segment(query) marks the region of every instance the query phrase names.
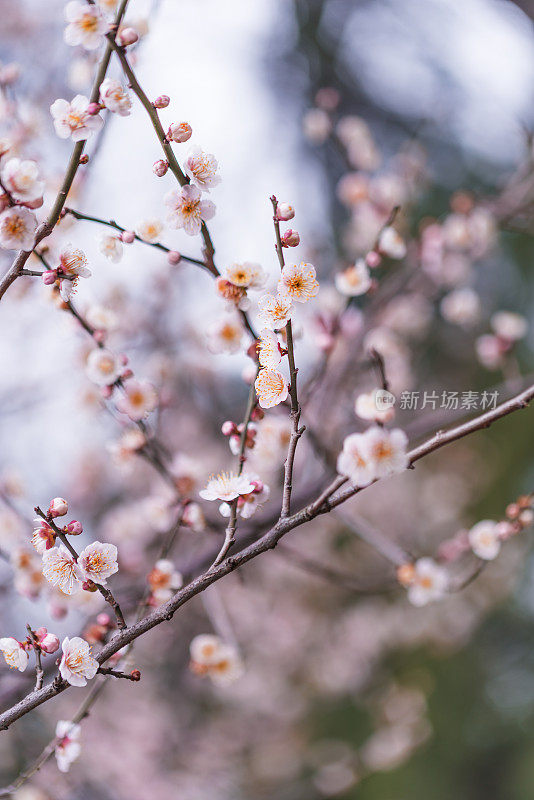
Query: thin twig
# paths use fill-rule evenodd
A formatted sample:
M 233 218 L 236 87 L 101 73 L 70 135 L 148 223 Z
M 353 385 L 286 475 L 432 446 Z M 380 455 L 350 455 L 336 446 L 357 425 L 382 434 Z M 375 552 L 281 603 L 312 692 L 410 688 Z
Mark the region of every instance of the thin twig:
M 301 411 L 298 399 L 297 380 L 297 370 L 295 363 L 292 327 L 292 323 L 289 318 L 285 327 L 286 332 L 287 352 L 290 376 L 290 385 L 289 390 L 291 402 L 290 418 L 291 422 L 291 433 L 287 456 L 284 464 L 285 470 L 281 514 L 281 518 L 289 517 L 290 511 L 294 461 L 298 442 L 305 430 L 305 426 L 299 427 Z M 274 195 L 270 198 L 273 209 L 273 220 L 276 242 L 275 246 L 281 271 L 283 271 L 285 264 L 280 231 L 280 223 L 277 216 L 278 201 Z

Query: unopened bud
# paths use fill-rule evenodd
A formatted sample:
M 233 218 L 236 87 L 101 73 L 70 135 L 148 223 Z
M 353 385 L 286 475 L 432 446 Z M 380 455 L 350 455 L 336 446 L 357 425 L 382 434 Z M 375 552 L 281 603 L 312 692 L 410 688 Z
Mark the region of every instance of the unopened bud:
M 285 247 L 295 247 L 299 245 L 300 241 L 300 237 L 298 231 L 291 229 L 286 230 L 281 238 L 282 246 Z
M 90 592 L 96 592 L 97 588 L 95 584 L 92 580 L 86 580 L 88 581 L 83 582 L 82 587 L 83 590 Z
M 123 29 L 119 34 L 119 41 L 122 46 L 129 46 L 135 44 L 139 40 L 139 36 L 137 32 L 134 28 L 130 27 Z
M 132 681 L 136 682 L 140 681 L 141 677 L 141 672 L 137 669 L 131 670 L 130 677 Z
M 381 261 L 381 256 L 376 251 L 372 250 L 367 254 L 365 259 L 366 263 L 369 268 L 374 268 L 378 267 Z
M 51 633 L 47 633 L 39 642 L 40 648 L 42 651 L 48 654 L 52 654 L 58 650 L 59 646 L 59 638 L 55 635 Z
M 125 243 L 130 244 L 134 242 L 135 240 L 135 233 L 132 231 L 123 231 L 120 236 L 120 239 Z
M 406 587 L 410 586 L 413 582 L 415 575 L 415 569 L 413 563 L 406 563 L 398 567 L 397 572 L 397 578 L 399 582 L 402 586 Z
M 93 332 L 93 338 L 97 344 L 103 344 L 105 340 L 106 336 L 106 331 L 101 329 L 98 329 Z
M 167 108 L 170 103 L 170 98 L 166 95 L 162 95 L 157 98 L 156 99 L 153 104 L 155 108 L 160 109 Z
M 101 613 L 97 615 L 96 620 L 98 624 L 105 627 L 110 626 L 111 622 L 111 618 L 110 617 L 107 613 L 103 612 L 101 612 Z
M 42 273 L 42 278 L 45 285 L 50 285 L 54 284 L 57 279 L 57 272 L 54 270 L 48 270 Z
M 170 124 L 167 134 L 167 138 L 171 141 L 182 143 L 190 139 L 192 133 L 192 129 L 190 124 L 186 122 L 178 122 Z
M 172 266 L 175 266 L 179 264 L 181 260 L 182 256 L 181 255 L 178 251 L 170 251 L 167 256 L 168 263 Z
M 95 102 L 91 102 L 87 107 L 87 112 L 91 115 L 96 115 L 100 112 L 101 108 L 100 104 Z
M 58 497 L 51 501 L 48 509 L 48 513 L 51 518 L 54 518 L 66 515 L 68 511 L 68 504 L 66 500 L 62 498 Z
M 291 219 L 295 216 L 295 212 L 293 207 L 288 203 L 277 203 L 276 216 L 279 221 L 287 221 Z
M 156 176 L 161 177 L 165 175 L 168 170 L 169 165 L 167 161 L 163 159 L 158 159 L 160 160 L 155 161 L 153 165 L 153 171 Z
M 228 420 L 223 423 L 221 428 L 221 432 L 222 432 L 224 436 L 228 436 L 232 435 L 236 432 L 237 428 L 235 422 Z
M 23 203 L 27 208 L 32 209 L 36 209 L 42 207 L 42 206 L 44 202 L 44 199 L 41 195 L 41 197 L 34 199 L 34 200 Z
M 77 520 L 73 520 L 67 524 L 66 528 L 66 532 L 71 535 L 80 535 L 83 531 L 83 526 L 81 522 Z

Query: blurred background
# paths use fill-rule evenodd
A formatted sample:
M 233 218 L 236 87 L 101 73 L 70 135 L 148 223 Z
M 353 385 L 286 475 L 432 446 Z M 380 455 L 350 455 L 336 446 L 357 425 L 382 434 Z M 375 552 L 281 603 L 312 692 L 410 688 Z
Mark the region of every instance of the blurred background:
M 347 434 L 365 426 L 354 414 L 354 397 L 378 383 L 368 348 L 380 350 L 394 394 L 497 391 L 500 402 L 533 381 L 533 176 L 534 4 L 504 0 L 261 0 L 131 1 L 127 19 L 143 36 L 132 57 L 139 80 L 150 97 L 168 93 L 172 104 L 161 114 L 165 125 L 184 118 L 193 125 L 193 142 L 217 156 L 223 181 L 211 194 L 218 212 L 210 226 L 219 269 L 235 261 L 258 261 L 276 279 L 269 195 L 294 204 L 301 243 L 294 258 L 314 263 L 322 286 L 316 307 L 299 311 L 297 348 L 310 430 L 297 459 L 299 505 L 322 484 Z M 148 795 L 204 800 L 307 800 L 328 797 L 365 800 L 531 799 L 534 785 L 534 570 L 528 532 L 506 543 L 500 556 L 470 582 L 478 566 L 468 559 L 454 565 L 456 584 L 470 583 L 440 603 L 420 609 L 409 606 L 391 563 L 360 540 L 376 529 L 414 556 L 436 555 L 440 544 L 481 519 L 502 519 L 508 504 L 534 488 L 533 412 L 529 409 L 424 460 L 415 471 L 372 487 L 348 504 L 343 517 L 327 516 L 286 538 L 283 546 L 222 581 L 136 645 L 132 663 L 143 672 L 140 685 L 116 680 L 83 723 L 81 757 L 64 776 L 52 759 L 16 796 L 23 799 L 140 800 Z M 90 341 L 39 280 L 23 277 L 10 289 L 0 306 L 0 465 L 1 635 L 23 639 L 26 623 L 73 636 L 102 609 L 93 595 L 67 601 L 41 584 L 35 558 L 21 566 L 32 528 L 33 506 L 63 495 L 85 528 L 84 539 L 116 542 L 121 566 L 112 587 L 132 612 L 174 513 L 166 485 L 141 459 L 126 458 L 116 443 L 125 423 L 84 374 Z M 137 242 L 114 264 L 99 250 L 100 226 L 65 218 L 48 242 L 50 258 L 69 240 L 87 253 L 93 275 L 76 293 L 75 305 L 105 331 L 111 349 L 127 353 L 136 376 L 152 380 L 163 402 L 148 422 L 166 444 L 173 471 L 201 489 L 209 474 L 233 464 L 220 428 L 225 419 L 241 420 L 246 397 L 246 357 L 209 352 L 205 327 L 226 314 L 207 274 L 184 262 L 173 268 L 159 252 Z M 0 63 L 20 65 L 18 81 L 2 87 L 0 123 L 18 154 L 37 160 L 47 182 L 45 210 L 57 190 L 71 145 L 55 136 L 48 107 L 57 98 L 90 93 L 94 57 L 63 43 L 63 1 L 1 0 Z M 145 114 L 134 97 L 131 117 L 109 117 L 67 205 L 134 230 L 142 220 L 165 217 L 163 196 L 173 185 L 172 174 L 156 179 L 151 166 L 161 153 Z M 71 719 L 86 690 L 71 690 L 20 721 L 0 739 L 1 785 L 9 783 L 50 741 L 58 719 Z M 261 533 L 276 514 L 288 416 L 279 408 L 260 422 L 252 462 L 271 487 L 271 504 L 239 527 L 244 541 Z M 396 205 L 395 225 L 407 246 L 406 257 L 386 259 L 376 272 L 377 287 L 370 298 L 348 298 L 335 289 L 335 276 L 369 250 Z M 188 671 L 189 643 L 195 634 L 214 631 L 238 647 L 246 670 L 234 684 L 218 686 Z M 201 531 L 182 530 L 172 559 L 185 578 L 197 574 L 219 540 L 222 520 L 204 503 L 207 524 Z M 397 403 L 397 421 L 413 442 L 474 411 L 467 408 L 403 408 Z M 1 708 L 11 705 L 31 688 L 31 678 L 0 669 Z M 200 257 L 199 241 L 165 228 L 160 240 L 187 255 Z M 0 252 L 0 268 L 8 269 L 11 253 Z M 521 315 L 495 321 L 496 312 Z

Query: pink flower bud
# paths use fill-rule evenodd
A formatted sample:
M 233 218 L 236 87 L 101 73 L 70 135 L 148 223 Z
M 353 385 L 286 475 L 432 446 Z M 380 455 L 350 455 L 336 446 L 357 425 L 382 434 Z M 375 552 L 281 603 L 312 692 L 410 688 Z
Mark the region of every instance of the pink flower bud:
M 96 620 L 99 625 L 106 627 L 110 625 L 111 623 L 111 619 L 110 617 L 107 613 L 103 612 L 98 614 Z
M 132 231 L 125 231 L 121 233 L 120 238 L 124 243 L 130 244 L 134 242 L 135 240 L 135 233 Z
M 128 27 L 121 31 L 119 35 L 119 40 L 121 45 L 126 47 L 127 46 L 135 44 L 139 40 L 139 36 L 137 32 L 132 27 Z
M 286 230 L 281 238 L 282 246 L 287 247 L 295 247 L 299 245 L 300 241 L 300 237 L 298 231 L 291 229 Z
M 126 366 L 128 364 L 129 360 L 128 356 L 126 354 L 122 353 L 118 356 L 120 363 L 124 366 Z
M 54 284 L 57 279 L 57 272 L 54 270 L 48 270 L 42 273 L 42 278 L 45 285 L 50 285 Z
M 104 330 L 98 329 L 93 332 L 93 338 L 97 344 L 103 344 L 105 340 L 106 336 L 106 331 Z
M 287 203 L 278 203 L 276 213 L 277 219 L 280 221 L 287 221 L 291 219 L 295 216 L 295 212 L 293 207 Z
M 369 268 L 374 268 L 378 267 L 381 261 L 381 257 L 376 251 L 372 250 L 367 255 L 365 259 L 366 263 Z
M 153 104 L 155 108 L 160 109 L 167 108 L 170 103 L 170 98 L 166 95 L 162 95 L 157 98 L 156 99 Z
M 262 492 L 264 488 L 264 486 L 262 482 L 258 480 L 254 480 L 250 482 L 254 485 L 253 493 L 258 493 L 258 494 Z
M 83 531 L 83 527 L 81 522 L 77 520 L 73 520 L 67 524 L 66 528 L 66 532 L 71 535 L 80 535 Z
M 235 433 L 237 429 L 235 424 L 233 421 L 227 420 L 222 424 L 221 430 L 224 436 L 229 436 Z
M 113 390 L 112 386 L 108 385 L 100 387 L 100 392 L 103 399 L 108 399 L 112 396 Z
M 126 380 L 132 377 L 133 377 L 133 372 L 134 371 L 129 368 L 124 370 L 121 374 L 121 379 Z
M 189 123 L 185 122 L 178 122 L 170 124 L 167 134 L 167 138 L 171 141 L 182 143 L 190 139 L 192 133 L 192 129 Z
M 51 501 L 48 509 L 48 513 L 51 518 L 54 518 L 66 515 L 68 511 L 68 504 L 66 500 L 62 498 L 58 497 Z
M 44 637 L 40 642 L 40 647 L 42 651 L 48 654 L 52 654 L 58 650 L 59 646 L 59 638 L 55 635 L 51 633 L 47 633 Z
M 42 196 L 39 198 L 37 198 L 31 201 L 30 201 L 23 203 L 23 205 L 30 209 L 36 209 L 42 207 L 42 206 L 44 202 L 44 198 Z
M 156 176 L 161 177 L 165 175 L 168 170 L 168 166 L 169 166 L 167 161 L 162 159 L 158 159 L 160 160 L 155 161 L 153 165 L 153 171 Z
M 175 266 L 179 264 L 181 260 L 182 256 L 181 255 L 178 251 L 170 251 L 167 256 L 168 263 L 172 266 Z
M 88 580 L 82 583 L 82 589 L 85 591 L 92 592 L 96 592 L 97 588 L 95 584 L 92 580 Z
M 43 626 L 40 626 L 35 632 L 36 638 L 37 636 L 38 641 L 41 641 L 47 634 L 47 628 Z
M 100 104 L 95 102 L 91 102 L 87 107 L 87 112 L 91 115 L 96 115 L 100 112 L 101 108 Z

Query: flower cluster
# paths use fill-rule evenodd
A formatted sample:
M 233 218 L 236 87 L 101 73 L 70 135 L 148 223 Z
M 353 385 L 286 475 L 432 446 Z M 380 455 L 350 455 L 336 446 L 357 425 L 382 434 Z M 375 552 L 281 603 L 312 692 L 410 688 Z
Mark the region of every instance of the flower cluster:
M 240 678 L 243 673 L 243 664 L 235 647 L 222 641 L 218 636 L 211 634 L 200 634 L 193 639 L 190 646 L 191 661 L 190 668 L 197 675 L 210 677 L 214 684 L 224 686 Z
M 355 487 L 364 487 L 376 480 L 403 471 L 408 467 L 407 444 L 407 435 L 400 429 L 388 430 L 375 424 L 364 432 L 351 434 L 344 440 L 342 452 L 338 455 L 337 468 L 339 474 L 348 478 Z

